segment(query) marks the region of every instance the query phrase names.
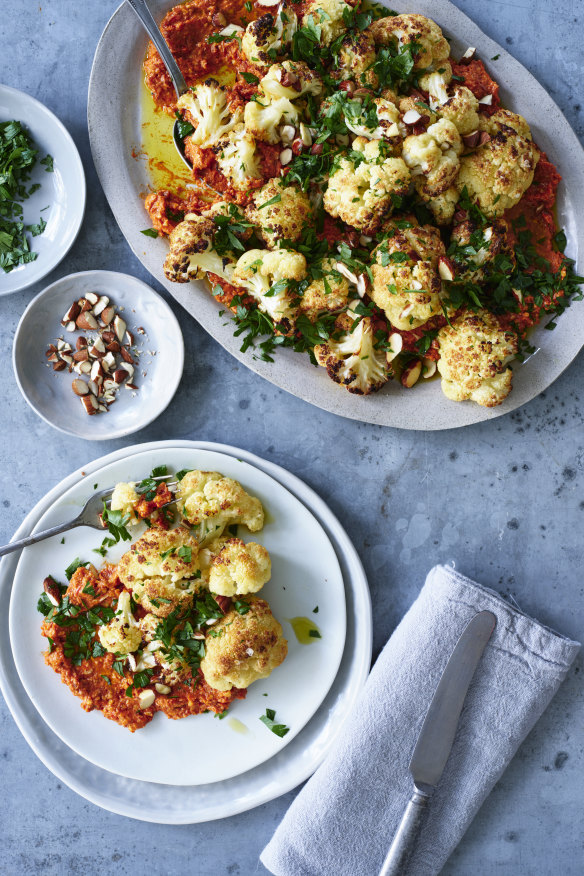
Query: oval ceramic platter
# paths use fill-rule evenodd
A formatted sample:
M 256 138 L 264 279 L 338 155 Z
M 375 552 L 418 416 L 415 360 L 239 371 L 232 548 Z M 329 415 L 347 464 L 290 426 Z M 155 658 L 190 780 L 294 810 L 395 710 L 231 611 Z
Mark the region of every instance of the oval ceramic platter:
M 91 550 L 101 545 L 102 533 L 84 527 L 66 534 L 64 545 L 58 537 L 25 549 L 15 574 L 10 607 L 10 637 L 17 670 L 30 699 L 52 730 L 75 752 L 105 770 L 133 779 L 179 786 L 205 784 L 233 778 L 278 754 L 297 735 L 321 705 L 337 673 L 345 644 L 346 616 L 343 578 L 333 547 L 323 528 L 302 502 L 276 480 L 243 460 L 207 450 L 163 449 L 149 450 L 108 464 L 66 491 L 39 520 L 36 529 L 43 529 L 75 516 L 94 489 L 104 489 L 121 480 L 141 480 L 156 466 L 167 464 L 170 470 L 191 469 L 216 470 L 241 482 L 245 489 L 260 499 L 266 511 L 266 522 L 262 532 L 240 536 L 247 540 L 257 540 L 269 550 L 272 560 L 272 578 L 261 592 L 282 624 L 290 648 L 286 660 L 271 676 L 250 686 L 246 699 L 232 703 L 224 720 L 207 713 L 174 721 L 159 713 L 146 727 L 132 733 L 96 711 L 84 713 L 79 701 L 44 662 L 42 654 L 47 644 L 40 632 L 41 617 L 35 606 L 47 574 L 65 582 L 64 569 L 74 559 L 100 561 Z M 290 622 L 295 616 L 313 619 L 322 636 L 305 645 L 297 641 Z M 276 736 L 259 720 L 266 708 L 275 709 L 277 721 L 291 728 L 283 738 Z M 111 550 L 107 560 L 117 561 L 129 544 Z
M 0 296 L 24 289 L 43 278 L 63 259 L 75 240 L 83 220 L 86 196 L 86 186 L 83 166 L 73 139 L 62 123 L 48 108 L 27 94 L 4 85 L 0 85 L 0 123 L 17 119 L 24 125 L 38 150 L 37 163 L 33 168 L 28 184 L 41 186 L 23 204 L 23 217 L 26 224 L 36 224 L 43 220 L 47 223 L 43 232 L 35 237 L 27 236 L 32 251 L 38 254 L 36 260 L 20 266 L 7 273 L 0 269 Z M 53 158 L 53 172 L 47 172 L 47 166 L 40 163 L 47 154 Z
M 161 268 L 168 248 L 166 241 L 146 238 L 139 232 L 150 224 L 140 196 L 152 189 L 146 157 L 143 151 L 142 106 L 143 81 L 141 66 L 148 41 L 132 9 L 125 2 L 111 18 L 97 47 L 89 86 L 88 121 L 92 152 L 96 168 L 113 213 L 130 246 L 145 266 L 223 347 L 258 374 L 295 395 L 327 411 L 362 421 L 407 429 L 430 430 L 460 427 L 500 416 L 528 402 L 550 385 L 574 359 L 584 343 L 584 304 L 577 302 L 559 322 L 553 333 L 540 328 L 530 338 L 539 351 L 523 364 L 515 364 L 514 390 L 501 406 L 487 409 L 470 402 L 456 403 L 445 398 L 437 380 L 431 380 L 409 392 L 391 380 L 380 392 L 366 397 L 353 396 L 330 380 L 323 369 L 312 366 L 307 357 L 279 348 L 272 364 L 253 358 L 251 351 L 240 353 L 240 340 L 233 337 L 231 323 L 218 317 L 218 306 L 203 283 L 175 284 L 167 281 Z M 501 86 L 502 104 L 526 117 L 535 141 L 558 167 L 563 177 L 558 196 L 558 220 L 568 237 L 567 255 L 576 260 L 584 250 L 584 223 L 577 224 L 578 211 L 584 200 L 584 153 L 572 129 L 548 93 L 522 65 L 486 35 L 471 20 L 447 0 L 417 0 L 413 3 L 391 2 L 392 10 L 423 13 L 437 22 L 451 41 L 454 56 L 461 56 L 469 46 L 474 46 L 483 60 L 499 55 L 493 73 Z M 170 0 L 152 0 L 150 6 L 158 22 L 173 4 Z

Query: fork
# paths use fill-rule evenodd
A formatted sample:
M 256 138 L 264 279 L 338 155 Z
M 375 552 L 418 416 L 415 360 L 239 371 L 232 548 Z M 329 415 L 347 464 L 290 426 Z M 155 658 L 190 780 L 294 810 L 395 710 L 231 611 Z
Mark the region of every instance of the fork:
M 80 526 L 86 526 L 102 531 L 106 528 L 103 523 L 101 516 L 104 504 L 110 500 L 113 493 L 113 488 L 108 488 L 95 494 L 88 500 L 78 516 L 71 520 L 30 536 L 12 542 L 0 548 L 0 557 L 25 547 Z M 178 500 L 174 499 L 159 507 L 166 507 Z M 164 476 L 153 478 L 153 480 L 164 481 Z M 168 487 L 176 487 L 178 483 L 169 483 Z

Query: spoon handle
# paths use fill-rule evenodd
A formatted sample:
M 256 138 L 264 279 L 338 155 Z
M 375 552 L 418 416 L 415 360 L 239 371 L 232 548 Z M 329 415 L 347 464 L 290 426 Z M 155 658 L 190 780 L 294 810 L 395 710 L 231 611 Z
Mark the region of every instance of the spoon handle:
M 145 0 L 126 0 L 135 12 L 151 39 L 167 69 L 178 97 L 187 90 L 187 86 L 183 76 L 162 34 L 151 13 Z

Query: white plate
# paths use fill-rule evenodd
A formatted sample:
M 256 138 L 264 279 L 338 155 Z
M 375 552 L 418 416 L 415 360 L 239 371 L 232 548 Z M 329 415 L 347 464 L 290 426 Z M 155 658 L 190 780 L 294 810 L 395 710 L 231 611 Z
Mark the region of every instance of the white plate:
M 64 546 L 58 537 L 24 550 L 14 581 L 10 610 L 10 634 L 16 666 L 28 694 L 45 721 L 74 751 L 102 768 L 129 778 L 175 785 L 195 785 L 225 780 L 252 768 L 281 751 L 296 736 L 322 703 L 337 673 L 345 640 L 346 619 L 343 580 L 335 552 L 325 532 L 305 506 L 278 482 L 245 462 L 210 451 L 178 450 L 170 454 L 166 449 L 145 452 L 107 465 L 66 492 L 40 520 L 36 529 L 46 528 L 73 517 L 92 492 L 122 480 L 141 480 L 156 466 L 166 463 L 174 469 L 193 468 L 218 471 L 240 481 L 246 490 L 259 497 L 267 511 L 267 522 L 262 531 L 243 538 L 257 540 L 269 550 L 272 560 L 272 580 L 261 590 L 281 624 L 290 647 L 286 660 L 269 678 L 250 685 L 246 699 L 232 703 L 226 719 L 218 720 L 209 714 L 172 721 L 160 713 L 144 728 L 133 734 L 96 711 L 87 714 L 57 674 L 45 665 L 41 653 L 45 647 L 36 605 L 46 574 L 64 582 L 64 568 L 76 557 L 92 561 L 91 549 L 100 545 L 103 536 L 93 530 L 81 529 L 66 534 Z M 309 616 L 319 626 L 323 637 L 308 645 L 299 644 L 288 620 L 298 616 Z M 280 739 L 258 720 L 268 707 L 276 710 L 277 720 L 291 727 L 289 733 Z M 107 558 L 117 562 L 128 544 L 111 551 Z
M 69 133 L 56 116 L 37 100 L 22 92 L 4 85 L 0 85 L 0 122 L 17 120 L 23 123 L 39 151 L 37 162 L 27 186 L 38 183 L 42 186 L 23 203 L 25 224 L 37 224 L 41 217 L 48 223 L 42 234 L 32 238 L 27 234 L 32 250 L 39 254 L 35 261 L 15 268 L 8 275 L 0 268 L 0 296 L 21 290 L 42 279 L 62 260 L 74 242 L 82 223 L 85 209 L 86 185 L 83 167 L 78 151 Z M 48 153 L 54 158 L 54 172 L 50 173 L 39 162 Z
M 179 384 L 184 364 L 184 342 L 178 321 L 165 301 L 145 283 L 129 275 L 113 272 L 95 270 L 68 275 L 46 288 L 30 302 L 17 327 L 13 347 L 13 366 L 16 380 L 23 396 L 32 409 L 48 423 L 60 431 L 88 440 L 108 440 L 129 435 L 146 426 L 162 413 L 171 401 Z M 48 345 L 59 336 L 74 341 L 82 332 L 67 333 L 59 322 L 74 300 L 91 291 L 107 295 L 120 309 L 129 329 L 133 331 L 140 355 L 135 374 L 136 392 L 120 388 L 117 399 L 108 412 L 89 416 L 70 388 L 76 373 L 55 372 L 47 365 L 45 354 Z M 145 335 L 136 332 L 137 327 L 145 328 Z
M 487 409 L 470 402 L 454 403 L 443 396 L 439 381 L 427 381 L 410 392 L 391 381 L 380 392 L 367 397 L 351 395 L 328 378 L 324 369 L 311 366 L 309 359 L 290 350 L 278 350 L 271 364 L 240 352 L 241 340 L 232 336 L 232 324 L 218 318 L 219 307 L 203 283 L 174 284 L 165 279 L 162 268 L 168 245 L 163 239 L 149 240 L 139 233 L 148 222 L 140 195 L 151 187 L 146 158 L 134 159 L 142 144 L 141 123 L 142 65 L 147 39 L 133 11 L 125 2 L 111 18 L 98 45 L 92 70 L 88 102 L 88 118 L 91 147 L 96 168 L 112 211 L 130 246 L 145 266 L 223 347 L 258 374 L 299 397 L 326 410 L 357 420 L 402 428 L 429 430 L 457 427 L 497 417 L 525 404 L 549 386 L 572 361 L 584 343 L 584 304 L 577 302 L 559 322 L 554 332 L 538 329 L 531 340 L 542 349 L 523 366 L 515 366 L 514 390 L 501 406 Z M 559 191 L 558 218 L 568 237 L 567 255 L 576 259 L 584 250 L 584 223 L 578 220 L 584 198 L 584 153 L 572 129 L 545 89 L 504 49 L 487 37 L 468 17 L 447 0 L 417 0 L 415 4 L 390 0 L 385 4 L 399 11 L 418 11 L 436 20 L 451 39 L 454 55 L 461 55 L 468 46 L 476 46 L 480 57 L 488 61 L 495 55 L 500 56 L 492 70 L 500 84 L 504 105 L 526 116 L 536 141 L 557 165 L 564 179 Z M 154 0 L 149 4 L 157 21 L 174 4 L 171 0 Z

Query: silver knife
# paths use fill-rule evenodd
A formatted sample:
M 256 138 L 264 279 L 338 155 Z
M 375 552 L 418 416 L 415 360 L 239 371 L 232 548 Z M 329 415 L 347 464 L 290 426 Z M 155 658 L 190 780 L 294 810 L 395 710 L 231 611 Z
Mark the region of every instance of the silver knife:
M 402 876 L 416 841 L 428 803 L 440 779 L 452 748 L 465 698 L 477 666 L 487 643 L 496 625 L 496 616 L 488 611 L 482 611 L 474 616 L 464 629 L 446 665 L 425 718 L 408 768 L 414 780 L 414 792 L 407 806 L 381 870 L 378 876 Z

